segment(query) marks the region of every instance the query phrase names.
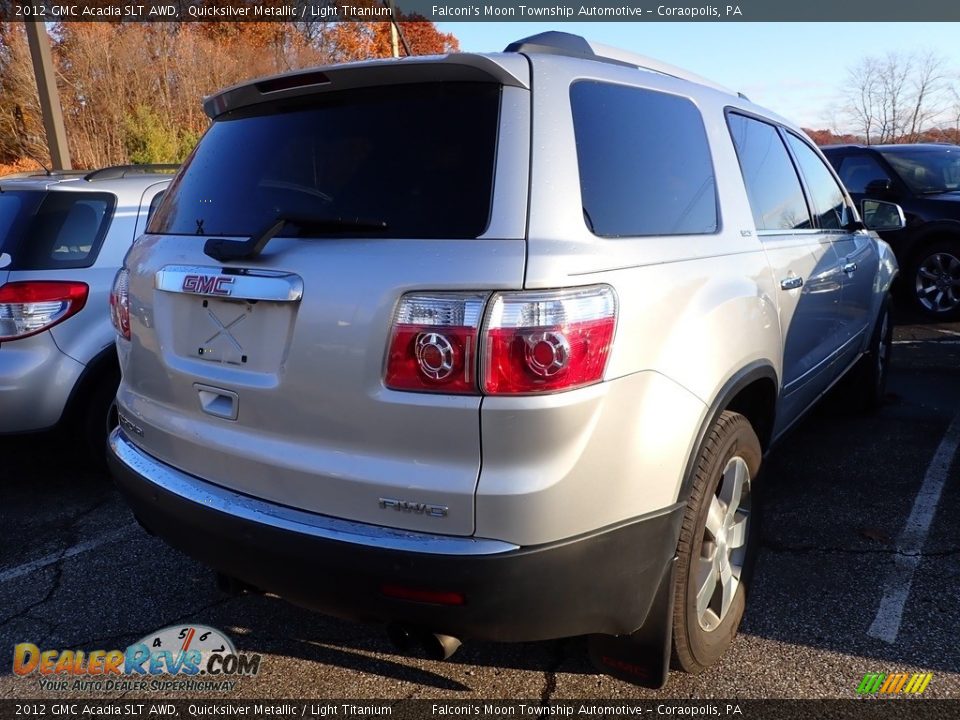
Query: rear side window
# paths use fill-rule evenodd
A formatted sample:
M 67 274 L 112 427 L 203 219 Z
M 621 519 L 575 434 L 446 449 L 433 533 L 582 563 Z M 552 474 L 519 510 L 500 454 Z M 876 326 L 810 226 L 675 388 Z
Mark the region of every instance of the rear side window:
M 289 220 L 282 234 L 297 236 L 346 236 L 369 235 L 396 238 L 475 238 L 486 230 L 490 213 L 501 88 L 498 84 L 453 82 L 413 84 L 348 90 L 253 106 L 230 113 L 214 122 L 179 175 L 168 188 L 147 229 L 152 233 L 187 235 L 251 236 L 281 219 Z
M 15 224 L 19 221 L 22 216 L 25 198 L 23 193 L 3 192 L 0 196 L 0 252 L 5 252 L 4 247 L 14 228 Z
M 605 237 L 704 234 L 717 232 L 718 220 L 714 173 L 702 117 L 696 106 L 688 99 L 654 91 L 594 81 L 577 81 L 571 87 L 570 95 L 576 141 L 584 219 L 593 234 Z
M 147 218 L 147 224 L 149 225 L 150 222 L 161 202 L 166 191 L 159 191 L 153 198 L 149 206 Z
M 23 270 L 63 269 L 89 267 L 94 263 L 109 226 L 116 198 L 110 193 L 53 192 L 43 193 L 21 193 L 16 209 L 5 192 L 0 210 L 0 228 L 6 227 L 3 249 L 14 258 L 10 269 Z M 42 196 L 40 203 L 35 201 Z
M 893 181 L 884 167 L 873 157 L 869 155 L 854 155 L 843 158 L 839 168 L 839 175 L 845 187 L 850 193 L 859 194 L 865 194 L 869 183 L 879 181 Z
M 736 149 L 746 189 L 757 230 L 780 231 L 800 229 L 810 229 L 812 225 L 799 177 L 776 128 L 772 125 L 741 115 L 729 113 L 728 124 Z

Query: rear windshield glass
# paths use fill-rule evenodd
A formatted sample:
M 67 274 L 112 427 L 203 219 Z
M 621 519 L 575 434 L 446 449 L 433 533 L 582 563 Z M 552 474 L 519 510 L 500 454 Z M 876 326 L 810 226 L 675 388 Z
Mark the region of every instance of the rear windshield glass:
M 478 83 L 433 83 L 357 89 L 252 107 L 226 114 L 212 125 L 153 215 L 147 232 L 184 235 L 251 236 L 281 219 L 299 218 L 286 226 L 283 235 L 371 235 L 398 238 L 473 238 L 483 233 L 489 219 L 499 112 L 500 85 Z
M 95 262 L 100 246 L 107 231 L 115 200 L 114 195 L 107 193 L 5 191 L 0 196 L 0 251 L 10 254 L 13 261 L 8 270 L 34 270 L 89 267 Z

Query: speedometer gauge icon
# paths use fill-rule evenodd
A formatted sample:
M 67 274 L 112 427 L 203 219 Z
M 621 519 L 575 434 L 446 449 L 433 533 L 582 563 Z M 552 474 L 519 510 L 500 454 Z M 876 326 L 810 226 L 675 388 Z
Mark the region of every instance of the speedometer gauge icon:
M 199 651 L 202 656 L 204 665 L 212 654 L 236 655 L 236 650 L 232 640 L 219 630 L 208 626 L 200 625 L 183 624 L 181 625 L 172 625 L 145 636 L 137 642 L 146 646 L 153 653 L 166 651 L 176 655 L 190 651 Z

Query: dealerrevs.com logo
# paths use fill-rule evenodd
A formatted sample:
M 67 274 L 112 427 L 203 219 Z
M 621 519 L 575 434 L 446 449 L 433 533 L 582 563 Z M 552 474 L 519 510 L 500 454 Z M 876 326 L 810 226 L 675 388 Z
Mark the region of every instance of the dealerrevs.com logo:
M 183 691 L 232 691 L 237 683 L 235 678 L 256 676 L 259 671 L 261 658 L 258 654 L 238 653 L 231 639 L 217 629 L 199 625 L 169 626 L 148 635 L 125 649 L 98 650 L 42 649 L 31 643 L 20 643 L 14 647 L 13 672 L 20 677 L 37 676 L 40 689 L 48 691 Z

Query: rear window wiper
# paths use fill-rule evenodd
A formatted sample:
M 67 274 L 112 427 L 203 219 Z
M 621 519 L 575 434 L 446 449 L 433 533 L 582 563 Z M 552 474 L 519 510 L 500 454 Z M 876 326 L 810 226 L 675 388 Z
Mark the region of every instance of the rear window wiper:
M 204 245 L 204 252 L 207 256 L 222 262 L 250 259 L 259 255 L 268 242 L 289 224 L 297 227 L 301 237 L 312 237 L 302 233 L 327 233 L 339 231 L 384 231 L 388 227 L 385 221 L 372 219 L 343 217 L 315 217 L 281 213 L 274 218 L 267 226 L 246 240 L 232 240 L 225 238 L 209 238 Z

